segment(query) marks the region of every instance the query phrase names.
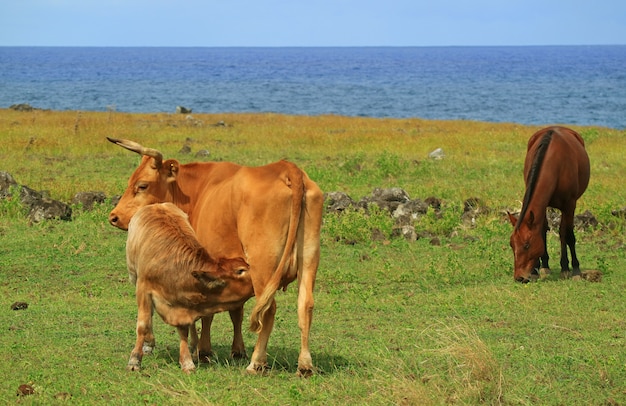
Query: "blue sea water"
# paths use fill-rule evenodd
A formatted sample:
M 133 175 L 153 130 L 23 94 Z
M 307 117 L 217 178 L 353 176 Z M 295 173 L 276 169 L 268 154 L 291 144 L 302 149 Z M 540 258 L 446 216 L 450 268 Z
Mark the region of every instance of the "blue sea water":
M 174 112 L 176 105 L 192 108 L 194 112 L 273 112 L 304 115 L 334 114 L 351 116 L 446 119 L 460 119 L 528 124 L 553 124 L 596 125 L 621 129 L 626 128 L 626 46 L 435 47 L 207 48 L 152 48 L 0 47 L 0 109 L 19 103 L 28 103 L 34 107 L 57 110 L 144 112 Z

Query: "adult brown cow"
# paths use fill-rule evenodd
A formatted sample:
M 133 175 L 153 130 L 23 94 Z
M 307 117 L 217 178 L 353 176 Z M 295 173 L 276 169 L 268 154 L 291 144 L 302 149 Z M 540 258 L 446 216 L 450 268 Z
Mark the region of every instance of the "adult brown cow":
M 128 187 L 109 217 L 110 224 L 126 230 L 131 217 L 140 207 L 161 202 L 172 202 L 188 214 L 190 222 L 200 242 L 214 258 L 244 258 L 249 265 L 256 303 L 252 311 L 250 328 L 259 335 L 247 370 L 252 373 L 263 371 L 267 366 L 267 344 L 274 322 L 276 307 L 274 297 L 276 290 L 298 279 L 298 321 L 301 332 L 301 347 L 298 362 L 298 375 L 307 376 L 314 372 L 309 347 L 309 334 L 312 320 L 314 284 L 320 257 L 320 233 L 324 195 L 314 181 L 293 163 L 281 161 L 259 167 L 248 167 L 226 162 L 213 162 L 181 164 L 173 159 L 164 160 L 160 152 L 132 141 L 108 138 L 111 142 L 142 155 L 142 161 L 128 181 Z M 232 354 L 246 356 L 241 329 L 243 310 L 242 306 L 230 312 L 234 328 Z M 202 318 L 202 333 L 199 344 L 200 356 L 211 354 L 210 331 L 212 316 Z
M 131 219 L 128 229 L 126 255 L 130 281 L 136 286 L 136 297 L 138 306 L 136 343 L 131 353 L 127 368 L 134 371 L 140 369 L 144 352 L 152 352 L 155 342 L 152 326 L 153 308 L 167 324 L 177 327 L 180 338 L 179 360 L 182 370 L 188 373 L 196 370 L 188 341 L 191 330 L 191 348 L 195 350 L 198 340 L 194 322 L 201 316 L 240 307 L 254 294 L 249 273 L 249 266 L 242 258 L 214 259 L 198 241 L 185 213 L 171 202 L 143 206 Z

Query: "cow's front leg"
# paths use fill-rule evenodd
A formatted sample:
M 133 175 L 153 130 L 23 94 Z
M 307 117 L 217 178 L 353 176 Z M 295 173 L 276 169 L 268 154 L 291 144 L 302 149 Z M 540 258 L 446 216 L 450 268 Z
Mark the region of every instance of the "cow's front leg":
M 276 303 L 274 299 L 270 307 L 264 315 L 262 322 L 262 327 L 259 333 L 255 347 L 251 358 L 251 362 L 246 369 L 247 372 L 251 374 L 256 374 L 263 373 L 268 369 L 267 358 L 267 344 L 274 325 L 276 308 Z
M 233 326 L 233 340 L 231 350 L 231 357 L 234 359 L 243 359 L 247 358 L 245 347 L 243 339 L 242 329 L 242 325 L 244 316 L 244 309 L 243 305 L 236 309 L 229 311 L 229 313 Z
M 202 325 L 200 338 L 198 344 L 198 354 L 200 362 L 210 362 L 213 355 L 211 343 L 211 333 L 210 335 L 211 325 L 214 317 L 213 313 L 209 315 L 201 318 L 201 325 Z M 195 329 L 195 322 L 194 327 Z
M 182 371 L 188 374 L 195 371 L 196 367 L 192 359 L 191 353 L 189 347 L 188 341 L 189 329 L 191 328 L 195 328 L 195 322 L 194 324 L 183 326 L 178 326 L 177 329 L 180 338 L 179 355 L 179 362 L 181 366 Z

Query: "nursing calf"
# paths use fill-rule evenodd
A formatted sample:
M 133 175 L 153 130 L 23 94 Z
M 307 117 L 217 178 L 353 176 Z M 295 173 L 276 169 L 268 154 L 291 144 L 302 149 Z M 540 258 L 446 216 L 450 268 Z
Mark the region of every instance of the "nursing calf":
M 129 224 L 126 250 L 129 278 L 136 286 L 136 296 L 138 307 L 136 343 L 126 367 L 130 370 L 139 370 L 144 352 L 151 352 L 155 344 L 152 326 L 152 313 L 154 309 L 166 323 L 177 328 L 180 338 L 180 364 L 185 373 L 195 370 L 188 339 L 191 330 L 191 346 L 196 352 L 197 338 L 194 322 L 201 317 L 241 307 L 245 301 L 254 295 L 248 265 L 242 258 L 222 259 L 212 259 L 198 241 L 185 213 L 172 203 L 147 205 L 136 212 Z

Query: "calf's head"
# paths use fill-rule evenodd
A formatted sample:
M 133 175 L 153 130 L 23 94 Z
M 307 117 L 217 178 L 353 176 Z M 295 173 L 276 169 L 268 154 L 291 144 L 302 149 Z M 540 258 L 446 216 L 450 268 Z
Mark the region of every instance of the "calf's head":
M 110 224 L 126 231 L 131 218 L 139 208 L 148 205 L 172 200 L 171 187 L 175 181 L 178 172 L 179 164 L 176 160 L 168 160 L 164 161 L 161 153 L 154 149 L 144 147 L 137 143 L 129 140 L 111 138 L 107 137 L 109 141 L 124 148 L 137 153 L 143 156 L 141 163 L 129 179 L 127 188 L 120 200 L 109 216 Z
M 202 270 L 193 270 L 192 275 L 208 290 L 213 294 L 219 296 L 224 300 L 239 300 L 250 297 L 253 293 L 251 279 L 248 273 L 249 269 L 248 263 L 242 258 L 233 258 L 225 259 L 223 258 L 214 263 Z

